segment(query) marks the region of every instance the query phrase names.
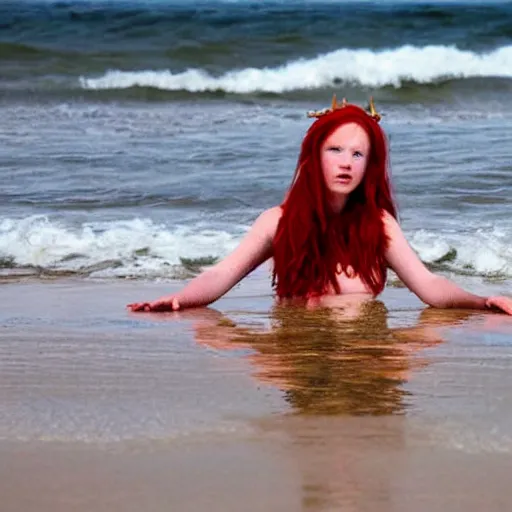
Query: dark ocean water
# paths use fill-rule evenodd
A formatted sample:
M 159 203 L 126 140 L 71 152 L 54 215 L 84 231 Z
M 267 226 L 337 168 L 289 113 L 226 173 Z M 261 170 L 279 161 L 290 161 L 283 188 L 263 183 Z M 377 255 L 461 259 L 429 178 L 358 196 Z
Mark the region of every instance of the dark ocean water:
M 470 276 L 492 286 L 507 287 L 512 271 L 512 2 L 273 2 L 167 2 L 142 0 L 130 2 L 22 1 L 0 3 L 0 271 L 5 275 L 79 275 L 99 277 L 166 278 L 180 276 L 230 251 L 260 211 L 281 201 L 293 173 L 300 141 L 310 122 L 304 112 L 328 105 L 333 92 L 363 104 L 374 94 L 390 142 L 394 185 L 404 229 L 422 259 L 460 279 Z
M 512 92 L 512 3 L 476 3 L 342 2 L 198 2 L 124 1 L 55 2 L 7 1 L 0 4 L 0 93 L 3 97 L 104 98 L 170 99 L 193 93 L 256 95 L 266 94 L 317 97 L 326 89 L 340 85 L 360 89 L 391 89 L 387 94 L 398 101 L 425 92 L 438 99 L 455 91 L 468 95 L 489 93 L 489 88 L 509 98 Z

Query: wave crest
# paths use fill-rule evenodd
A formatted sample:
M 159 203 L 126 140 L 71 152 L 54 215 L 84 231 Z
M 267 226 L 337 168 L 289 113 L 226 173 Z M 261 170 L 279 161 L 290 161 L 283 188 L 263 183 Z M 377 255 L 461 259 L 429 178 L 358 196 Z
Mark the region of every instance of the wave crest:
M 499 48 L 489 53 L 478 53 L 458 49 L 453 46 L 432 46 L 418 47 L 407 45 L 395 49 L 376 51 L 368 49 L 342 49 L 310 59 L 298 59 L 276 68 L 248 68 L 229 71 L 219 76 L 214 76 L 204 70 L 195 68 L 177 73 L 167 70 L 126 71 L 112 70 L 97 78 L 79 77 L 81 87 L 91 90 L 122 89 L 134 87 L 148 87 L 170 91 L 207 92 L 223 91 L 229 93 L 244 94 L 261 92 L 278 94 L 292 91 L 317 89 L 341 83 L 376 88 L 389 86 L 399 88 L 406 83 L 428 84 L 451 79 L 461 79 L 479 77 L 495 77 L 512 78 L 512 45 Z

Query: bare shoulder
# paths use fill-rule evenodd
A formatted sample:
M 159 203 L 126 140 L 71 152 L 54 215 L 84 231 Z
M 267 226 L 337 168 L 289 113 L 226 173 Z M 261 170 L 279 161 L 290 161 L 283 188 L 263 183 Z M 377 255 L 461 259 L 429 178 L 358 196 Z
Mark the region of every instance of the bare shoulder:
M 273 239 L 275 235 L 279 221 L 282 215 L 282 208 L 279 206 L 274 206 L 262 212 L 256 220 L 254 224 L 254 228 L 259 232 L 265 236 Z
M 388 237 L 392 237 L 398 233 L 401 233 L 401 229 L 399 224 L 397 220 L 386 210 L 382 210 L 382 218 L 384 225 L 385 232 Z

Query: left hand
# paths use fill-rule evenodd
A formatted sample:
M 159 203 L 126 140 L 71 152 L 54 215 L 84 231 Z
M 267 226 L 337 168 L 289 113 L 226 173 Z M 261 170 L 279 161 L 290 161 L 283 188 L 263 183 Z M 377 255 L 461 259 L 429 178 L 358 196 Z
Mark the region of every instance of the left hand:
M 507 314 L 512 315 L 512 298 L 504 296 L 495 296 L 487 298 L 486 303 L 486 307 L 490 309 L 497 309 Z

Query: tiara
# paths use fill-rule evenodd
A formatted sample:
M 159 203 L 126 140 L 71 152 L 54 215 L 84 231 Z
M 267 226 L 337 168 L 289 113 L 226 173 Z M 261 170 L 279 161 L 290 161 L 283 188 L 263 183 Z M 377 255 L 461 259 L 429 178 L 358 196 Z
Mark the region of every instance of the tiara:
M 308 111 L 307 116 L 311 118 L 313 117 L 318 118 L 343 108 L 347 106 L 348 104 L 345 98 L 338 104 L 336 96 L 334 93 L 332 100 L 331 106 L 322 110 L 316 111 Z M 369 105 L 366 110 L 368 111 L 368 115 L 373 118 L 377 122 L 379 122 L 382 116 L 376 111 L 373 99 L 373 97 L 370 97 Z

